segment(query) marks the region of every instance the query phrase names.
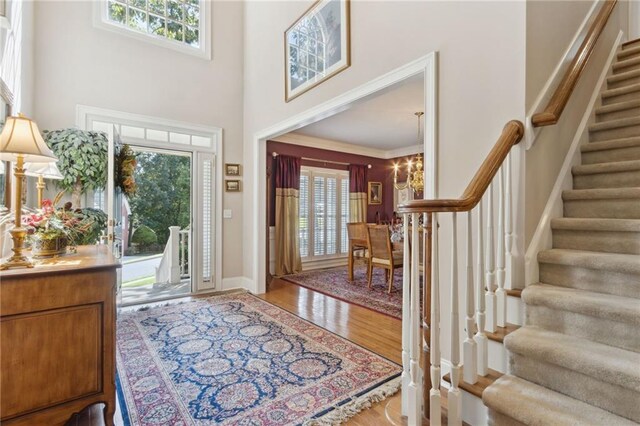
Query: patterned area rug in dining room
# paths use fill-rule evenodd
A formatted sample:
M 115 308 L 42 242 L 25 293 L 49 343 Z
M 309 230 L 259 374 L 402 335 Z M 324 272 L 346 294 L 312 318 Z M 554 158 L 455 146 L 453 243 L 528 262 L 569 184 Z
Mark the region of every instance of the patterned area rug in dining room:
M 365 266 L 354 267 L 354 281 L 349 283 L 347 266 L 333 268 L 304 272 L 299 274 L 284 276 L 282 279 L 356 305 L 361 306 L 398 319 L 402 318 L 402 270 L 396 270 L 394 276 L 394 283 L 391 294 L 387 293 L 388 285 L 385 279 L 384 269 L 374 268 L 371 290 L 368 286 Z
M 190 302 L 120 313 L 117 323 L 117 388 L 125 425 L 244 425 L 248 426 L 321 425 L 338 424 L 375 402 L 385 399 L 398 390 L 401 368 L 396 364 L 307 321 L 247 293 L 211 297 Z

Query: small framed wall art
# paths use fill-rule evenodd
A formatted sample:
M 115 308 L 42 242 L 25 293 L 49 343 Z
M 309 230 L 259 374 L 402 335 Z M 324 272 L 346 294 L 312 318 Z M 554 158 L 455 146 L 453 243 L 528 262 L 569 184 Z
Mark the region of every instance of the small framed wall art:
M 241 174 L 241 168 L 240 164 L 234 164 L 226 163 L 225 166 L 225 175 L 228 176 L 240 176 Z
M 378 205 L 382 204 L 382 182 L 368 182 L 368 205 Z
M 241 181 L 239 180 L 225 180 L 225 191 L 228 192 L 241 192 Z
M 349 0 L 318 0 L 294 23 L 285 32 L 285 101 L 288 102 L 350 66 L 350 5 Z

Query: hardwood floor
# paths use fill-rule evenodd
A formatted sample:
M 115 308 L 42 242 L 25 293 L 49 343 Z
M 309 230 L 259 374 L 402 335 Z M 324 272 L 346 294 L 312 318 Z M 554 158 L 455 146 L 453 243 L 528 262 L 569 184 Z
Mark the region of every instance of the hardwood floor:
M 335 299 L 276 278 L 272 282 L 268 292 L 257 296 L 291 312 L 368 349 L 401 365 L 401 320 L 389 317 L 379 313 Z M 386 417 L 385 408 L 388 404 L 393 418 L 399 418 L 400 393 L 381 402 L 373 405 L 371 409 L 365 410 L 345 424 L 353 426 L 364 426 L 392 424 Z

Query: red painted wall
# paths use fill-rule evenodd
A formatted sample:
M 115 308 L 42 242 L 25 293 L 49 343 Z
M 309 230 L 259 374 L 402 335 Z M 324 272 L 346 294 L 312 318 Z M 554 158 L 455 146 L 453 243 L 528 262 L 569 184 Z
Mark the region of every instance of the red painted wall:
M 276 152 L 279 154 L 296 156 L 328 161 L 334 161 L 352 164 L 371 164 L 372 168 L 368 170 L 367 180 L 371 182 L 383 182 L 382 205 L 369 205 L 367 209 L 367 222 L 375 222 L 377 213 L 379 213 L 380 220 L 385 221 L 391 220 L 393 213 L 393 168 L 394 160 L 388 160 L 322 149 L 306 147 L 271 141 L 267 141 L 267 170 L 269 175 L 273 168 L 273 160 L 272 153 Z M 275 225 L 274 215 L 275 211 L 275 189 L 273 180 L 271 178 L 268 204 L 269 208 L 269 222 L 271 227 Z M 341 170 L 347 170 L 347 166 L 338 165 L 319 161 L 311 161 L 303 160 L 302 165 Z

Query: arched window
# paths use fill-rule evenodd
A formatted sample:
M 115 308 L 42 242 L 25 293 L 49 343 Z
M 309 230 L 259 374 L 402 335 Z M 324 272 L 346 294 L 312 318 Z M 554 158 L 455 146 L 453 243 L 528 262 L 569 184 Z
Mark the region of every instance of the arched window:
M 326 62 L 326 38 L 323 26 L 316 15 L 307 18 L 304 18 L 289 34 L 290 63 L 292 80 L 292 89 L 295 89 L 298 85 L 308 81 L 325 76 Z

